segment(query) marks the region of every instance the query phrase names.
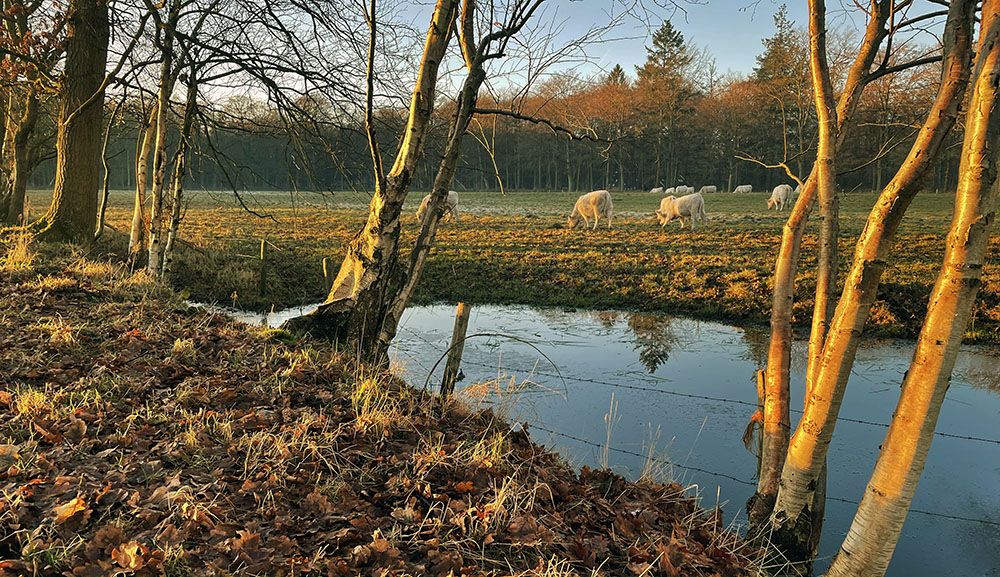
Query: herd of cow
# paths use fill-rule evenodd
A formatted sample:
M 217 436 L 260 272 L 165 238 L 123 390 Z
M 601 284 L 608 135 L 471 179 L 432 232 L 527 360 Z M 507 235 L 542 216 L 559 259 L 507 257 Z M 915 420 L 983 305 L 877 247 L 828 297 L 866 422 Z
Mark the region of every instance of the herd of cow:
M 679 185 L 671 188 L 655 187 L 649 193 L 664 195 L 655 214 L 661 228 L 671 221 L 677 219 L 682 229 L 686 219 L 693 230 L 696 221 L 704 224 L 707 220 L 703 194 L 717 193 L 717 187 L 710 185 L 703 186 L 697 193 L 692 186 Z M 585 227 L 596 229 L 600 220 L 605 219 L 609 229 L 611 228 L 613 205 L 611 194 L 606 190 L 598 190 L 581 195 L 577 200 L 567 222 L 568 228 L 575 228 L 582 223 Z M 768 209 L 784 210 L 785 206 L 800 190 L 800 185 L 793 189 L 789 184 L 778 184 L 773 190 L 767 202 Z M 459 221 L 458 210 L 458 194 L 454 191 L 449 191 L 443 209 L 443 213 L 451 213 L 457 223 Z M 431 195 L 427 194 L 422 200 L 416 213 L 418 221 L 422 221 L 431 201 Z M 734 188 L 733 193 L 750 193 L 754 190 L 751 185 L 741 185 Z

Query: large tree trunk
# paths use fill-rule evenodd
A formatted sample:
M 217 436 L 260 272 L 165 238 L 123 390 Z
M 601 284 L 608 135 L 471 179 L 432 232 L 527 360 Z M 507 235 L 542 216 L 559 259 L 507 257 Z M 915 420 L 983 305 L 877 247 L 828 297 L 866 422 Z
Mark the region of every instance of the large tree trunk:
M 971 45 L 972 2 L 954 2 L 950 11 L 946 32 L 945 77 L 933 107 L 906 161 L 873 208 L 859 242 L 853 264 L 817 362 L 811 358 L 805 411 L 788 449 L 772 521 L 772 539 L 786 550 L 786 555 L 795 555 L 815 520 L 811 510 L 816 499 L 815 490 L 824 470 L 826 455 L 863 327 L 874 299 L 894 234 L 909 204 L 921 185 L 954 122 L 968 78 L 968 56 Z
M 13 136 L 11 140 L 11 150 L 8 151 L 10 166 L 8 177 L 7 204 L 7 211 L 5 215 L 5 223 L 12 225 L 21 225 L 26 224 L 25 203 L 27 180 L 33 168 L 29 160 L 29 144 L 39 116 L 39 101 L 34 86 L 29 86 L 26 93 L 21 114 L 13 131 Z
M 61 103 L 58 123 L 56 149 L 57 154 L 55 184 L 51 206 L 43 220 L 41 237 L 52 240 L 90 243 L 96 230 L 100 179 L 103 115 L 104 86 L 109 36 L 109 4 L 103 0 L 70 0 L 67 12 L 67 46 L 61 90 Z
M 771 317 L 771 332 L 766 375 L 761 467 L 757 491 L 748 504 L 750 526 L 761 529 L 767 526 L 778 491 L 780 477 L 789 441 L 790 429 L 789 409 L 790 381 L 790 361 L 792 341 L 792 321 L 795 281 L 803 236 L 817 188 L 815 165 L 804 185 L 784 227 L 775 267 Z M 872 0 L 871 15 L 861 47 L 851 67 L 837 106 L 836 152 L 842 147 L 867 82 L 869 71 L 885 36 L 892 0 Z
M 1000 0 L 985 0 L 982 10 L 982 30 L 976 77 L 968 111 L 954 218 L 947 239 L 944 260 L 930 298 L 928 309 L 909 369 L 904 379 L 900 399 L 873 473 L 848 534 L 828 573 L 828 577 L 882 577 L 888 567 L 928 454 L 939 414 L 979 288 L 991 227 L 1000 193 L 1000 119 L 998 85 L 1000 81 Z
M 459 0 L 437 0 L 426 38 L 423 54 L 412 97 L 407 125 L 393 166 L 385 177 L 377 174 L 375 191 L 370 204 L 367 222 L 352 240 L 326 300 L 313 314 L 288 321 L 285 327 L 337 340 L 354 347 L 362 357 L 371 360 L 380 360 L 377 345 L 389 304 L 386 298 L 389 288 L 396 282 L 401 209 L 409 189 L 423 146 L 435 100 L 438 70 L 453 31 Z
M 390 304 L 378 341 L 379 354 L 385 355 L 396 333 L 398 325 L 417 285 L 430 251 L 445 202 L 456 171 L 462 141 L 473 115 L 479 91 L 487 76 L 480 60 L 476 59 L 470 65 L 470 71 L 463 84 L 452 121 L 444 153 L 433 185 L 431 201 L 410 257 L 409 265 L 401 279 L 401 283 L 387 296 Z M 471 18 L 472 14 L 467 12 L 463 14 L 463 23 Z M 473 0 L 466 0 L 467 5 Z

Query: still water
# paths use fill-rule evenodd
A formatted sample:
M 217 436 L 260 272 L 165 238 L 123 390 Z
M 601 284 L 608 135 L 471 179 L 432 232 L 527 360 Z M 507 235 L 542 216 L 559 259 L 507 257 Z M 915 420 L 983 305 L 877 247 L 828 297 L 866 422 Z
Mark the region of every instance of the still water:
M 598 466 L 605 460 L 615 471 L 634 478 L 641 473 L 651 446 L 660 466 L 659 473 L 691 486 L 709 508 L 720 498 L 728 520 L 743 522 L 743 504 L 752 492 L 755 459 L 740 439 L 756 402 L 754 372 L 766 359 L 767 332 L 656 314 L 612 312 L 567 312 L 563 310 L 485 306 L 473 308 L 468 335 L 464 353 L 459 394 L 482 390 L 476 383 L 495 382 L 520 391 L 496 401 L 516 421 L 526 423 L 534 440 L 560 451 L 572 464 Z M 1000 443 L 937 435 L 889 571 L 892 576 L 1000 576 Z M 887 428 L 872 423 L 888 423 L 895 407 L 902 378 L 912 354 L 912 342 L 869 341 L 859 353 L 829 453 L 829 498 L 818 572 L 827 566 L 848 528 L 875 461 Z M 1000 351 L 969 347 L 963 350 L 939 420 L 938 431 L 961 437 L 1000 438 Z M 397 369 L 412 385 L 423 386 L 433 365 L 448 348 L 453 324 L 453 306 L 414 307 L 406 312 L 392 354 Z M 793 353 L 793 407 L 802 407 L 805 345 L 800 342 Z M 268 324 L 277 324 L 300 310 L 268 317 Z M 440 383 L 443 361 L 429 378 L 432 387 Z M 984 523 L 921 513 L 916 510 L 988 521 Z M 245 316 L 246 321 L 260 323 L 265 319 Z

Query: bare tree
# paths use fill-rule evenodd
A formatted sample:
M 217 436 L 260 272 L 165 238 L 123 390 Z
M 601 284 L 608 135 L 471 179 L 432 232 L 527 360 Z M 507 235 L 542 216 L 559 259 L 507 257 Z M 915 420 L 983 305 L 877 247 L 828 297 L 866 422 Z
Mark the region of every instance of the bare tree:
M 885 574 L 927 457 L 961 342 L 969 323 L 981 280 L 988 242 L 1000 192 L 1000 23 L 1000 0 L 985 0 L 982 7 L 982 22 L 971 95 L 966 115 L 960 183 L 956 194 L 954 218 L 946 240 L 943 264 L 931 294 L 928 309 L 910 366 L 904 378 L 899 402 L 870 481 L 848 534 L 827 575 L 831 577 L 880 577 Z
M 813 554 L 821 518 L 817 516 L 816 503 L 820 500 L 825 474 L 826 451 L 833 432 L 847 378 L 851 369 L 862 329 L 874 298 L 894 232 L 903 214 L 919 188 L 955 119 L 968 77 L 968 62 L 974 2 L 951 3 L 945 30 L 944 68 L 945 74 L 936 100 L 906 162 L 884 191 L 872 212 L 858 245 L 852 269 L 831 320 L 813 326 L 813 330 L 822 334 L 812 337 L 807 379 L 805 412 L 791 441 L 781 474 L 778 494 L 771 521 L 772 538 L 793 560 L 809 559 Z M 830 310 L 825 307 L 815 313 L 827 320 Z M 830 294 L 832 284 L 816 287 Z

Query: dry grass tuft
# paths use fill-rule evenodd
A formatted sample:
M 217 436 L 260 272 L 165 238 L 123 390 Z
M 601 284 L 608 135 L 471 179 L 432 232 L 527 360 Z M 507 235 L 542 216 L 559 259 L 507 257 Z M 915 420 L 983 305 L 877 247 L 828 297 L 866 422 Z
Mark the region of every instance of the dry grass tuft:
M 33 239 L 32 235 L 25 232 L 13 234 L 10 239 L 6 253 L 3 258 L 0 258 L 0 270 L 7 272 L 30 271 L 36 256 L 31 247 L 31 243 Z

